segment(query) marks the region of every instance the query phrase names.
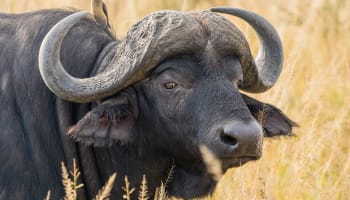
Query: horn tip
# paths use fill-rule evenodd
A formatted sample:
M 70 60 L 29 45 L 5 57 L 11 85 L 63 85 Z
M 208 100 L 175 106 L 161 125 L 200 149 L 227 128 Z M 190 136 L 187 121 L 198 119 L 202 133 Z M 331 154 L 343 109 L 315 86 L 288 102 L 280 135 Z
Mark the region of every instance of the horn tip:
M 209 10 L 212 12 L 216 12 L 225 13 L 232 11 L 231 12 L 234 10 L 243 10 L 239 8 L 238 8 L 223 6 L 219 6 L 221 7 L 213 7 Z

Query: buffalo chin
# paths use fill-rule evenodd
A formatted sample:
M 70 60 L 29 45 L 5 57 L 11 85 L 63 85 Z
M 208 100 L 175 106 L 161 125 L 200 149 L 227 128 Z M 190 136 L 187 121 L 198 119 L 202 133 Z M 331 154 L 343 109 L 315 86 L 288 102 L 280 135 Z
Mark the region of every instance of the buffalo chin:
M 173 180 L 170 184 L 168 190 L 169 195 L 176 197 L 180 197 L 185 199 L 189 199 L 202 197 L 207 195 L 213 192 L 218 180 L 215 180 L 214 175 L 207 172 L 208 167 L 203 160 L 190 167 L 181 165 L 180 163 L 176 163 Z M 221 162 L 222 171 L 225 172 L 230 168 L 237 167 L 241 166 L 250 161 L 254 161 L 259 159 L 261 157 L 253 156 L 244 156 L 240 157 L 232 157 L 218 158 Z M 185 190 L 182 188 L 186 188 Z
M 260 159 L 260 157 L 252 156 L 243 156 L 241 157 L 223 158 L 219 159 L 221 160 L 222 169 L 224 173 L 225 172 L 229 169 L 232 168 L 234 168 L 242 166 L 247 163 L 251 161 L 255 161 L 259 159 Z

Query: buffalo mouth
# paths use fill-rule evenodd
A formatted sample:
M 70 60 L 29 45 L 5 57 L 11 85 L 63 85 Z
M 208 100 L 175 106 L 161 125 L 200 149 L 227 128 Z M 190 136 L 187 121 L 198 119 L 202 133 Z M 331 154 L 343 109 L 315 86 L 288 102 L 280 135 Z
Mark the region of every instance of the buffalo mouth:
M 239 167 L 245 164 L 250 161 L 254 161 L 259 159 L 261 157 L 257 156 L 243 156 L 239 157 L 222 157 L 220 158 L 222 166 L 222 168 L 224 172 L 228 170 L 229 168 L 238 167 Z

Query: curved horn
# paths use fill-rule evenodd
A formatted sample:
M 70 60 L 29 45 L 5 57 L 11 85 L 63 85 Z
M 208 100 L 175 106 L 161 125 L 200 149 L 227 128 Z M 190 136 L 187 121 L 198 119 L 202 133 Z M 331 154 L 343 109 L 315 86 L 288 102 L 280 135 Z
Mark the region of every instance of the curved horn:
M 257 33 L 261 44 L 260 46 L 258 55 L 255 60 L 255 65 L 254 62 L 245 66 L 242 64 L 243 76 L 243 82 L 239 88 L 248 92 L 263 92 L 271 88 L 277 80 L 280 74 L 282 68 L 283 60 L 283 48 L 278 34 L 274 27 L 264 18 L 252 12 L 240 9 L 234 8 L 220 7 L 216 7 L 211 9 L 212 12 L 217 12 L 224 13 L 236 16 L 241 18 L 250 24 Z
M 40 47 L 39 56 L 39 67 L 41 75 L 48 88 L 58 96 L 63 99 L 79 103 L 95 101 L 111 95 L 146 77 L 148 72 L 155 67 L 166 58 L 180 54 L 191 53 L 205 44 L 203 37 L 205 31 L 197 21 L 192 17 L 183 13 L 172 11 L 163 11 L 149 15 L 131 28 L 122 42 L 118 44 L 116 53 L 104 71 L 93 77 L 79 79 L 68 74 L 63 67 L 60 61 L 60 49 L 63 39 L 71 28 L 80 20 L 88 16 L 88 12 L 79 12 L 71 15 L 63 19 L 52 28 L 45 37 Z

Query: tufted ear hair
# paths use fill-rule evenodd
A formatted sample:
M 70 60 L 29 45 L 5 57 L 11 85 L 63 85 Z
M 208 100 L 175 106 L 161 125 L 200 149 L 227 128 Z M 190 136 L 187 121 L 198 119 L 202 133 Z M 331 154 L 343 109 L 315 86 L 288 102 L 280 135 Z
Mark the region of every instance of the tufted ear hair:
M 287 117 L 281 110 L 276 107 L 272 105 L 261 102 L 246 95 L 242 94 L 241 94 L 243 98 L 251 113 L 257 121 L 261 123 L 264 131 L 264 136 L 267 137 L 271 137 L 284 135 L 288 136 L 293 135 L 292 132 L 293 127 L 298 127 L 298 124 Z
M 135 124 L 138 114 L 137 97 L 135 91 L 129 88 L 113 96 L 104 100 L 96 107 L 89 112 L 76 124 L 68 130 L 68 135 L 78 142 L 88 145 L 101 146 L 111 146 L 115 142 L 126 143 L 131 141 L 134 134 Z

